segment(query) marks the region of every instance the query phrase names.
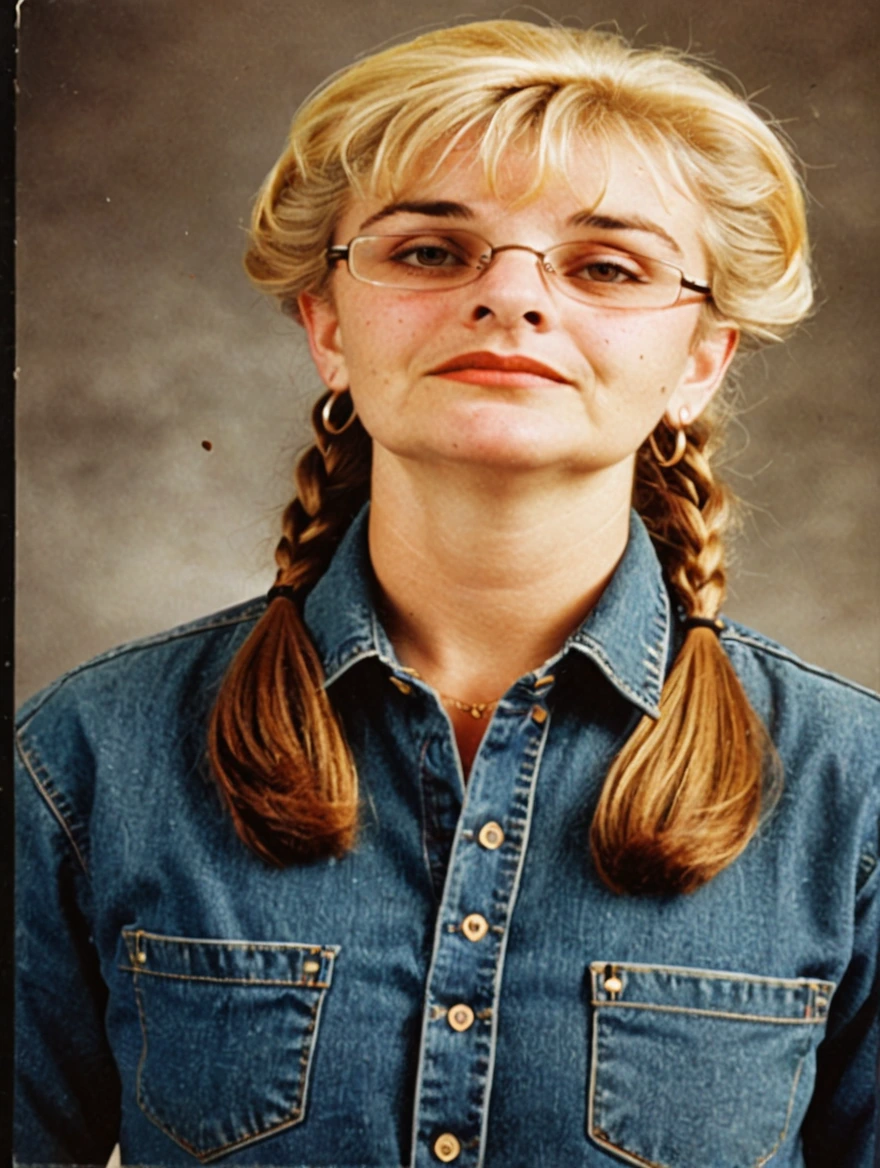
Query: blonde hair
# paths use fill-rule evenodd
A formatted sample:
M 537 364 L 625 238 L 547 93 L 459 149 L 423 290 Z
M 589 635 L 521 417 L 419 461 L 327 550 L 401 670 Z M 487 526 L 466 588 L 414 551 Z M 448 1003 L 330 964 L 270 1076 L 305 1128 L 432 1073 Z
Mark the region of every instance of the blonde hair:
M 670 49 L 634 49 L 616 34 L 494 20 L 435 31 L 370 57 L 335 75 L 308 99 L 295 116 L 286 148 L 263 185 L 255 205 L 246 268 L 253 281 L 295 315 L 298 295 L 326 290 L 329 268 L 324 254 L 351 195 L 393 196 L 418 184 L 414 176 L 441 165 L 458 143 L 475 143 L 491 187 L 507 150 L 519 144 L 534 156 L 534 178 L 522 201 L 536 195 L 548 181 L 566 180 L 566 164 L 588 137 L 594 149 L 628 141 L 705 208 L 704 242 L 713 292 L 706 316 L 735 324 L 748 344 L 780 339 L 808 312 L 812 301 L 803 193 L 785 141 L 744 100 L 683 54 Z M 772 747 L 713 631 L 692 628 L 665 683 L 659 720 L 643 719 L 611 767 L 593 819 L 590 842 L 597 871 L 619 891 L 688 891 L 710 879 L 743 850 L 777 790 Z M 272 603 L 229 670 L 215 709 L 209 744 L 214 770 L 242 837 L 265 858 L 278 863 L 347 850 L 355 839 L 358 783 L 337 718 L 321 685 L 321 666 L 295 605 Z M 731 499 L 710 468 L 719 429 L 702 419 L 688 428 L 685 459 L 662 471 L 645 446 L 637 458 L 634 497 L 685 615 L 715 617 L 725 594 L 724 539 Z M 302 599 L 325 570 L 338 540 L 369 493 L 370 443 L 359 422 L 331 441 L 320 418 L 324 394 L 312 412 L 317 441 L 299 461 L 296 497 L 286 511 L 276 583 L 291 584 Z M 661 446 L 670 439 L 662 423 L 655 438 Z

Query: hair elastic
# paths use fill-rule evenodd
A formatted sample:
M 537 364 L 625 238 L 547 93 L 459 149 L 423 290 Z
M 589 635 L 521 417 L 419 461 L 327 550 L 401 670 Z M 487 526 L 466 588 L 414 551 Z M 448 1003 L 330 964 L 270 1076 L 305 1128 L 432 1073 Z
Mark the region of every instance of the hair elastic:
M 686 629 L 697 628 L 707 628 L 719 635 L 725 627 L 723 622 L 717 618 L 707 618 L 695 616 L 690 616 L 685 619 L 684 623 Z
M 267 603 L 271 604 L 274 599 L 282 598 L 297 604 L 297 598 L 296 589 L 289 585 L 278 585 L 271 587 L 267 594 Z

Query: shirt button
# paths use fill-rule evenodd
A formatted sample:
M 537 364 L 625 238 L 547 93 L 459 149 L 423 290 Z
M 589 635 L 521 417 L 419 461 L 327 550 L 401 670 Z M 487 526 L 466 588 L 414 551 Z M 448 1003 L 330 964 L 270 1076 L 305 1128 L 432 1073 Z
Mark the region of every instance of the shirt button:
M 475 942 L 481 940 L 488 933 L 489 925 L 485 918 L 480 913 L 471 913 L 462 922 L 462 930 L 465 936 L 471 941 Z
M 475 1016 L 471 1007 L 464 1003 L 459 1003 L 449 1008 L 447 1015 L 447 1019 L 449 1024 L 452 1029 L 458 1032 L 466 1031 L 473 1024 Z
M 461 1149 L 460 1141 L 451 1133 L 442 1133 L 435 1141 L 433 1147 L 434 1153 L 438 1160 L 444 1163 L 449 1163 L 455 1160 L 459 1156 Z
M 485 848 L 489 850 L 494 850 L 501 846 L 504 841 L 504 834 L 500 825 L 494 821 L 490 821 L 481 828 L 478 835 L 478 842 Z

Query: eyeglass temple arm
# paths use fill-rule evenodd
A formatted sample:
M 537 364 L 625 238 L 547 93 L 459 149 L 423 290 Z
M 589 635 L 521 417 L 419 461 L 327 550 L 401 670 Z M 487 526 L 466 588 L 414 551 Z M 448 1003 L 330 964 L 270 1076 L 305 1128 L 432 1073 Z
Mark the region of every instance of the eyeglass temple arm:
M 681 286 L 686 289 L 710 296 L 712 295 L 711 286 L 702 282 L 690 280 L 682 274 L 681 277 Z
M 326 253 L 327 262 L 332 262 L 340 260 L 348 260 L 350 250 L 348 246 L 338 245 L 327 247 Z

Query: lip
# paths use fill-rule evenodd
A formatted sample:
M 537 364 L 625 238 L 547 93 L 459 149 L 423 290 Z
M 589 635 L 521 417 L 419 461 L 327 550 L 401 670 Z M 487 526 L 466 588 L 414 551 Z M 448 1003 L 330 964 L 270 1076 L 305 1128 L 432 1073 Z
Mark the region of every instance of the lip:
M 430 371 L 433 376 L 453 376 L 458 380 L 470 380 L 484 384 L 520 384 L 533 383 L 535 379 L 568 384 L 570 380 L 553 368 L 532 358 L 520 354 L 504 355 L 486 351 L 477 351 L 458 355 L 443 363 Z

